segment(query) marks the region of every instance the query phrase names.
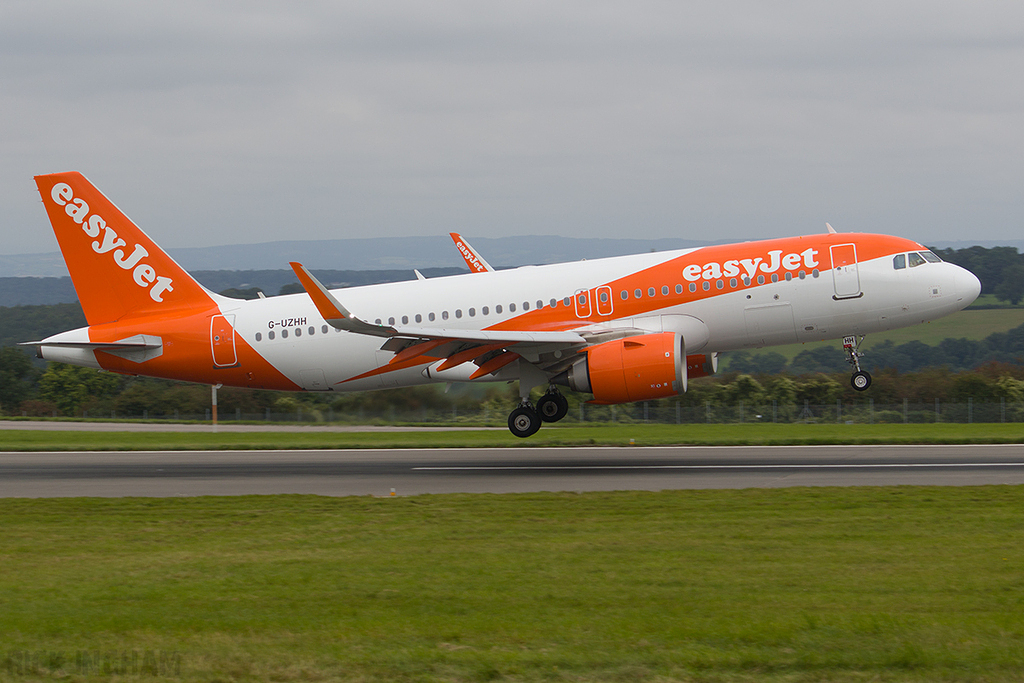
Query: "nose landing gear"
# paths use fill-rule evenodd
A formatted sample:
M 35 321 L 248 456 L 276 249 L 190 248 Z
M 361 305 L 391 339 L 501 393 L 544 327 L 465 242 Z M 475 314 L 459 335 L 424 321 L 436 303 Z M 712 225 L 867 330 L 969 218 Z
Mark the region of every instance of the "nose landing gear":
M 858 351 L 859 347 L 865 337 L 862 334 L 858 340 L 856 336 L 846 336 L 843 341 L 844 351 L 846 352 L 848 362 L 855 368 L 855 372 L 851 375 L 851 386 L 857 391 L 864 391 L 868 389 L 872 383 L 872 379 L 869 373 L 861 369 L 859 359 L 864 355 Z

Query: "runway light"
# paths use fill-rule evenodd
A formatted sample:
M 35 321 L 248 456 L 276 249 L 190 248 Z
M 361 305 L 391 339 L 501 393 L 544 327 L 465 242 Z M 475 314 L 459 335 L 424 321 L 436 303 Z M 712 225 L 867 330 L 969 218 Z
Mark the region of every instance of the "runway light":
M 391 488 L 390 491 L 390 496 L 394 497 L 395 495 L 396 497 L 396 492 L 395 488 Z

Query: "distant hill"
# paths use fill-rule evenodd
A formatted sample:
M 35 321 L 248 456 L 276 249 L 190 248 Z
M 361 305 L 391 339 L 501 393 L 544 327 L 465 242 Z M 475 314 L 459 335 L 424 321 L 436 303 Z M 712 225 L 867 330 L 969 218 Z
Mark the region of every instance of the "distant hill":
M 0 307 L 76 303 L 78 299 L 70 278 L 66 277 L 0 277 Z M 245 290 L 257 288 L 269 296 L 277 295 L 283 286 L 298 282 L 293 270 L 254 270 L 192 271 L 192 275 L 203 285 L 212 291 L 222 293 L 228 290 Z M 312 269 L 313 274 L 327 286 L 333 288 L 366 285 L 416 279 L 413 270 L 328 270 Z M 437 277 L 466 273 L 468 268 L 427 268 L 420 271 L 427 277 Z
M 298 261 L 312 269 L 361 270 L 401 270 L 460 267 L 465 264 L 448 235 L 430 237 L 374 238 L 276 242 L 208 247 L 169 249 L 170 255 L 188 270 L 270 270 L 287 269 L 288 261 Z M 589 259 L 652 251 L 660 251 L 701 246 L 718 242 L 677 239 L 598 239 L 543 236 L 518 236 L 499 238 L 470 238 L 474 247 L 495 267 L 508 267 Z M 40 254 L 0 255 L 0 277 L 59 277 L 68 275 L 59 252 Z

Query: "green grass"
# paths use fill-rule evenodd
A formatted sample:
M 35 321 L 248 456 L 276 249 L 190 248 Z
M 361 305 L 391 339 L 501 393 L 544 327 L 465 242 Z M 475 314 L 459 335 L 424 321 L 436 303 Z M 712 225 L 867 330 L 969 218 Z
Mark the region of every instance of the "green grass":
M 866 336 L 862 349 L 868 350 L 873 346 L 889 340 L 898 345 L 916 340 L 934 346 L 946 338 L 965 338 L 976 341 L 981 340 L 996 332 L 1005 332 L 1020 325 L 1024 320 L 1024 308 L 994 308 L 977 310 L 966 309 L 931 322 L 898 329 Z M 841 348 L 841 342 L 837 340 L 821 341 L 770 347 L 760 350 L 780 353 L 790 361 L 802 351 L 827 346 Z
M 1024 304 L 1013 305 L 1008 301 L 998 299 L 994 294 L 982 294 L 968 308 L 968 310 L 986 308 L 998 308 L 1024 310 Z
M 191 681 L 1019 681 L 1024 675 L 1024 487 L 923 487 L 431 496 L 390 499 L 294 497 L 0 500 L 0 679 L 11 680 L 19 652 L 171 652 L 180 655 L 181 679 Z M 57 673 L 44 662 L 29 678 L 51 679 Z M 109 674 L 78 675 L 69 664 L 71 680 L 110 680 Z
M 69 450 L 213 450 L 358 448 L 503 447 L 579 446 L 594 445 L 627 446 L 676 445 L 759 445 L 921 443 L 1024 443 L 1024 423 L 988 424 L 829 424 L 719 424 L 672 425 L 610 424 L 575 427 L 546 427 L 531 438 L 519 439 L 502 429 L 487 431 L 331 433 L 315 432 L 211 432 L 199 433 L 165 432 L 53 432 L 33 430 L 0 430 L 0 451 Z

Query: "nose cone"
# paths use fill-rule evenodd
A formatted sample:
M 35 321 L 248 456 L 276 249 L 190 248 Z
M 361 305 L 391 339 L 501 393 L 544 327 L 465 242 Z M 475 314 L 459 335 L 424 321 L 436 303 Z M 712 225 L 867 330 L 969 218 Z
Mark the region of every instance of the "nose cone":
M 956 270 L 954 274 L 954 283 L 958 301 L 961 307 L 966 307 L 976 300 L 981 291 L 981 285 L 980 281 L 974 274 L 967 270 L 955 265 Z

